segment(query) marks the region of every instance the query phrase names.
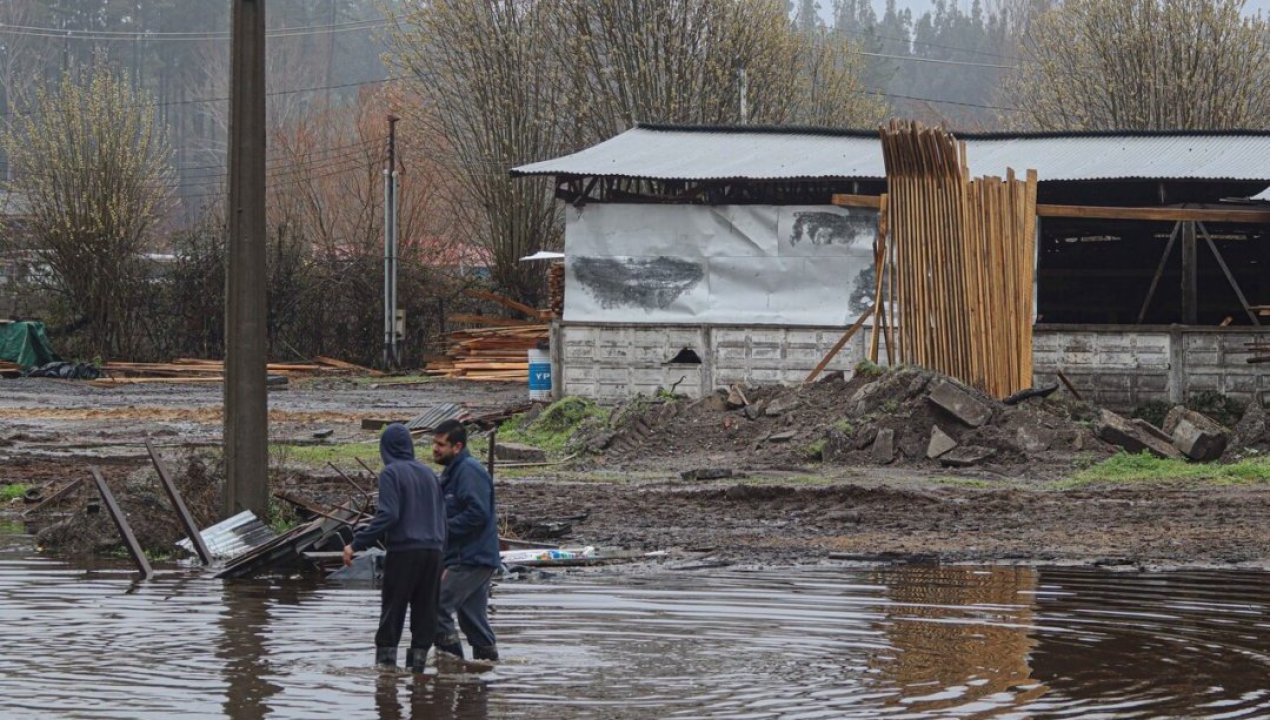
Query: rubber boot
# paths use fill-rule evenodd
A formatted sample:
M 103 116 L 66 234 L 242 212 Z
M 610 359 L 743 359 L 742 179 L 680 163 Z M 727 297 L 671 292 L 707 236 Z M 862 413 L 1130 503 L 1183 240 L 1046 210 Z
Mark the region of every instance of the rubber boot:
M 454 656 L 461 660 L 465 657 L 461 643 L 455 642 L 457 643 L 450 644 L 436 643 L 435 646 L 438 652 L 439 653 L 443 652 Z
M 417 648 L 411 647 L 407 649 L 406 660 L 407 667 L 411 672 L 418 673 L 423 673 L 425 669 L 427 656 L 430 648 Z
M 376 664 L 381 667 L 395 668 L 397 664 L 396 660 L 397 656 L 397 647 L 376 647 Z
M 495 662 L 499 662 L 499 655 L 496 646 L 479 646 L 473 645 L 472 650 L 473 658 L 477 660 L 483 660 Z

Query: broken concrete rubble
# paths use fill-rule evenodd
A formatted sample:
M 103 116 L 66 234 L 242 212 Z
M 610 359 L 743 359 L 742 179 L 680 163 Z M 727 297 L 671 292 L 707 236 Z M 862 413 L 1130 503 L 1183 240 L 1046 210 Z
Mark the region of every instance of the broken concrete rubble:
M 928 395 L 930 401 L 970 427 L 979 427 L 985 424 L 991 417 L 992 413 L 991 408 L 977 400 L 966 391 L 950 381 L 945 381 L 938 384 Z
M 1146 450 L 1161 458 L 1181 459 L 1182 454 L 1168 442 L 1161 439 L 1156 433 L 1148 432 L 1140 426 L 1109 410 L 1102 409 L 1094 432 L 1101 439 L 1135 454 Z
M 895 449 L 894 444 L 895 434 L 893 429 L 889 428 L 885 428 L 878 431 L 872 443 L 871 455 L 874 462 L 881 464 L 889 464 L 894 458 Z
M 933 426 L 931 430 L 931 434 L 926 454 L 928 459 L 936 459 L 947 453 L 957 447 L 957 443 L 946 433 L 937 426 Z
M 979 446 L 959 446 L 943 454 L 938 459 L 943 466 L 962 468 L 974 466 L 982 463 L 992 457 L 995 453 L 995 449 Z
M 545 451 L 539 448 L 522 444 L 497 442 L 495 446 L 495 457 L 497 461 L 518 463 L 522 462 L 531 463 L 546 462 L 547 458 Z

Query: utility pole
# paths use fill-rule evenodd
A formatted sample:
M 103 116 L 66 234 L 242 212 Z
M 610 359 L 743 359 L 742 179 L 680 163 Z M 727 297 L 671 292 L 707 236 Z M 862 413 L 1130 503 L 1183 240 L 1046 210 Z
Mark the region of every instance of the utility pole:
M 387 118 L 389 130 L 387 165 L 384 171 L 385 183 L 384 216 L 384 363 L 385 369 L 395 369 L 399 361 L 397 343 L 398 334 L 397 301 L 397 224 L 398 214 L 397 210 L 398 180 L 395 143 L 395 126 L 399 118 L 390 114 Z
M 227 517 L 248 509 L 263 521 L 268 521 L 268 431 L 266 385 L 266 287 L 265 212 L 265 0 L 232 0 L 227 222 L 228 226 L 225 323 L 226 342 L 223 434 L 226 474 L 223 509 Z

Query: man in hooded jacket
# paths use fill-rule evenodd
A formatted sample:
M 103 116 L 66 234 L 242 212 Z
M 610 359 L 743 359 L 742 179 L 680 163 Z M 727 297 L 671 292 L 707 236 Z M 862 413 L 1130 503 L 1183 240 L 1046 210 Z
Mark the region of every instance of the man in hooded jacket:
M 382 581 L 380 623 L 375 637 L 377 665 L 395 667 L 407 606 L 411 617 L 411 642 L 407 654 L 407 666 L 417 672 L 422 670 L 436 632 L 443 550 L 446 538 L 445 504 L 439 481 L 432 470 L 415 460 L 412 437 L 404 425 L 396 423 L 388 426 L 381 435 L 380 449 L 384 467 L 378 478 L 377 512 L 373 519 L 356 533 L 351 543 L 344 548 L 344 564 L 351 564 L 354 552 L 364 550 L 382 539 L 387 550 Z

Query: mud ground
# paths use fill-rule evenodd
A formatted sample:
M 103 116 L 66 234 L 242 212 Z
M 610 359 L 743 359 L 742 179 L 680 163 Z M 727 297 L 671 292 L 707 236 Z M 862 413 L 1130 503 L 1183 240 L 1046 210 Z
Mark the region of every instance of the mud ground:
M 798 562 L 837 558 L 865 561 L 1022 562 L 1140 567 L 1270 567 L 1270 492 L 1265 485 L 1219 486 L 1206 483 L 1143 483 L 1069 488 L 1061 481 L 1069 469 L 1044 460 L 957 470 L 902 463 L 887 467 L 851 464 L 855 446 L 844 449 L 845 464 L 819 463 L 792 449 L 725 442 L 732 430 L 722 425 L 706 434 L 710 447 L 692 449 L 692 438 L 652 436 L 610 458 L 576 467 L 518 468 L 498 472 L 498 502 L 511 523 L 568 525 L 572 532 L 554 542 L 700 554 L 708 562 Z M 0 381 L 0 483 L 46 484 L 84 474 L 89 464 L 101 465 L 113 485 L 141 482 L 149 467 L 142 441 L 149 439 L 171 458 L 219 443 L 221 390 L 215 386 L 145 386 L 97 388 L 69 381 L 23 379 Z M 375 433 L 359 428 L 362 418 L 406 419 L 439 402 L 464 402 L 475 412 L 493 411 L 522 401 L 522 386 L 444 381 L 401 387 L 327 378 L 270 393 L 271 439 L 311 443 L 314 431 L 332 430 L 329 442 L 372 439 Z M 337 501 L 349 492 L 332 473 L 288 473 L 285 485 L 324 501 Z M 732 466 L 738 476 L 707 482 L 682 480 L 680 473 L 705 464 Z M 2 511 L 12 519 L 27 506 L 17 499 Z M 143 491 L 137 500 L 146 508 L 150 496 Z M 774 416 L 772 430 L 785 424 Z

